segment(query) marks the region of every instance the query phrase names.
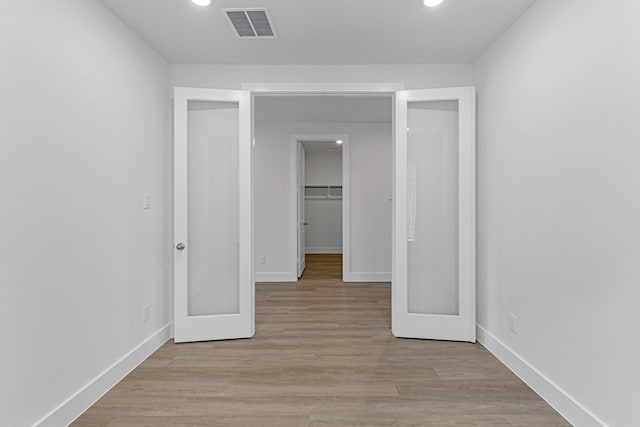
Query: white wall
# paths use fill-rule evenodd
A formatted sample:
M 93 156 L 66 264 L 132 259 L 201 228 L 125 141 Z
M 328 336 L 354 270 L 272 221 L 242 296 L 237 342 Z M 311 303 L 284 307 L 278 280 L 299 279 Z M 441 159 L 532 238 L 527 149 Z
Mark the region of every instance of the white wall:
M 392 140 L 390 123 L 279 123 L 257 122 L 255 132 L 256 143 L 255 156 L 255 257 L 266 256 L 266 265 L 256 264 L 256 279 L 263 280 L 285 277 L 295 280 L 296 272 L 291 271 L 291 260 L 295 255 L 289 246 L 291 229 L 290 207 L 290 134 L 308 134 L 349 133 L 350 153 L 351 223 L 351 272 L 367 274 L 371 277 L 388 277 L 391 266 L 391 202 L 387 199 L 392 185 Z
M 342 150 L 330 151 L 320 151 L 306 150 L 305 159 L 305 181 L 306 185 L 342 185 Z
M 416 88 L 467 86 L 473 83 L 472 64 L 395 65 L 231 65 L 192 65 L 176 64 L 170 66 L 172 86 L 200 87 L 240 89 L 242 83 L 259 82 L 300 82 L 323 83 L 364 82 L 397 82 L 404 83 L 407 89 Z
M 0 92 L 0 144 L 0 324 L 4 326 L 0 356 L 0 425 L 27 426 L 39 420 L 135 348 L 151 337 L 152 345 L 166 339 L 168 329 L 162 329 L 170 320 L 171 250 L 169 204 L 170 173 L 168 65 L 96 0 L 38 0 L 2 2 L 0 6 Z M 76 409 L 66 406 L 47 421 L 54 425 L 65 425 Z M 152 210 L 142 210 L 142 193 L 151 193 Z M 142 323 L 142 305 L 150 305 L 150 320 Z
M 479 202 L 478 322 L 496 347 L 519 356 L 574 400 L 577 406 L 551 391 L 545 395 L 577 426 L 598 425 L 596 418 L 611 426 L 638 426 L 640 394 L 640 309 L 640 193 L 637 188 L 640 180 L 640 2 L 624 0 L 539 0 L 475 65 L 479 99 Z M 519 315 L 519 331 L 516 335 L 508 329 L 508 313 Z
M 342 200 L 326 198 L 322 199 L 305 199 L 305 219 L 308 224 L 306 228 L 305 247 L 306 253 L 342 253 Z M 342 151 L 317 151 L 307 150 L 305 157 L 305 185 L 315 186 L 342 185 Z

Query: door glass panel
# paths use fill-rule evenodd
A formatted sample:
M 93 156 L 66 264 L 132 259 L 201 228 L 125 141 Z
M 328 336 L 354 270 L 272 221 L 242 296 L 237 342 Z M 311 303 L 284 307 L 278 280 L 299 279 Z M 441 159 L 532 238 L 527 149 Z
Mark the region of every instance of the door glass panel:
M 408 312 L 418 314 L 459 315 L 458 244 L 458 101 L 431 101 L 427 102 L 410 102 L 408 106 L 408 283 Z
M 197 316 L 239 313 L 239 114 L 239 104 L 231 102 L 189 101 L 188 108 L 188 316 Z

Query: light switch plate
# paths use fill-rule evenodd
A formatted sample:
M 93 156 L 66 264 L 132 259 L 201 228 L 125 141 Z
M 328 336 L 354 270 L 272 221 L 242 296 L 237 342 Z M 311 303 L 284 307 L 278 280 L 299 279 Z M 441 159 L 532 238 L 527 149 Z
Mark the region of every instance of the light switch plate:
M 143 199 L 142 205 L 143 203 L 143 210 L 144 208 L 146 210 L 151 209 L 151 195 L 148 193 L 144 193 L 143 196 L 142 201 Z
M 150 307 L 148 304 L 144 304 L 142 308 L 142 321 L 143 323 L 149 321 L 150 317 Z
M 518 324 L 518 316 L 512 313 L 510 313 L 508 318 L 509 320 L 509 327 L 511 331 L 515 334 L 517 334 L 519 329 Z

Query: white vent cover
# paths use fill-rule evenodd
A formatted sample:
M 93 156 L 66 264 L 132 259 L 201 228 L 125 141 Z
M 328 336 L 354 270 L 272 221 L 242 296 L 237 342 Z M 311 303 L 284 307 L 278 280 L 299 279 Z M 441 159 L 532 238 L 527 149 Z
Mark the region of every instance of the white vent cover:
M 248 9 L 238 8 L 232 9 L 222 9 L 226 16 L 235 33 L 238 37 L 243 39 L 248 38 L 276 38 L 277 36 L 273 26 L 271 17 L 267 8 L 252 8 Z

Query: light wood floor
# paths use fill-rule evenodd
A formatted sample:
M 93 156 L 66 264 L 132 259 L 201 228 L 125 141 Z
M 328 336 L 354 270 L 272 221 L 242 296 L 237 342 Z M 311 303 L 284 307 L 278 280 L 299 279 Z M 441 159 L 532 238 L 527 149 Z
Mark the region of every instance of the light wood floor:
M 340 256 L 309 255 L 303 279 L 296 284 L 257 284 L 256 289 L 256 334 L 253 339 L 189 344 L 166 344 L 101 399 L 75 422 L 75 426 L 377 426 L 569 426 L 560 416 L 479 344 L 396 339 L 390 333 L 390 284 L 345 284 L 339 279 Z
M 342 279 L 343 272 L 342 265 L 342 254 L 305 254 L 306 267 L 300 282 L 299 281 L 299 286 L 309 281 L 319 281 L 342 285 L 343 284 Z

